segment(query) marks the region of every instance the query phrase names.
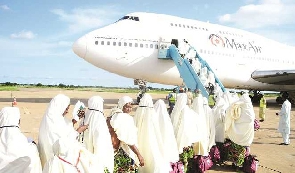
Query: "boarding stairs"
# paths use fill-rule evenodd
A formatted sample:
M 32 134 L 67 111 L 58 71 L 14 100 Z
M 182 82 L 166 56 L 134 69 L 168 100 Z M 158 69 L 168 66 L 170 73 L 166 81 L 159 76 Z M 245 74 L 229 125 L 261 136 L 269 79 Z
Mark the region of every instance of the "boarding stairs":
M 210 94 L 211 95 L 216 95 L 225 92 L 225 88 L 221 82 L 214 73 L 207 62 L 203 59 L 200 56 L 197 52 L 192 46 L 187 43 L 189 46 L 189 48 L 185 54 L 180 54 L 178 49 L 173 43 L 169 47 L 165 46 L 161 46 L 159 50 L 158 59 L 172 59 L 177 67 L 181 77 L 183 79 L 185 86 L 193 91 L 196 89 L 199 89 L 204 97 L 208 98 Z

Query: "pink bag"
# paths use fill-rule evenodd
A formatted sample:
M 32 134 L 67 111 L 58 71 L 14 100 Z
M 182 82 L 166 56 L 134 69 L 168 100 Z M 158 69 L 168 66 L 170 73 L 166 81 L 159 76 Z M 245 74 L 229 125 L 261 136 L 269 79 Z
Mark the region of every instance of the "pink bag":
M 211 159 L 210 160 L 210 156 L 203 156 L 197 155 L 199 156 L 194 156 L 194 159 L 197 167 L 196 171 L 199 173 L 203 173 L 208 170 L 213 166 L 213 163 Z
M 253 155 L 250 154 L 244 158 L 243 169 L 244 172 L 247 173 L 255 173 L 257 171 L 259 162 Z
M 260 127 L 259 121 L 256 119 L 254 119 L 254 129 L 255 131 L 259 129 Z
M 212 161 L 215 162 L 219 162 L 220 160 L 220 152 L 217 146 L 215 144 L 210 150 L 209 155 Z
M 182 162 L 180 161 L 179 161 L 175 163 L 170 163 L 172 169 L 173 170 L 168 173 L 184 173 L 184 166 Z

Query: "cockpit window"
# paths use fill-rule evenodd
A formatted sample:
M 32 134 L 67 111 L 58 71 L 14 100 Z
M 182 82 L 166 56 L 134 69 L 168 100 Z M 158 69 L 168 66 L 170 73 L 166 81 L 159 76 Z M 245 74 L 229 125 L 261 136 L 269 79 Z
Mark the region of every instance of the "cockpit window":
M 126 19 L 130 20 L 139 21 L 139 17 L 133 16 L 125 16 L 118 20 L 118 21 L 122 20 L 126 20 Z

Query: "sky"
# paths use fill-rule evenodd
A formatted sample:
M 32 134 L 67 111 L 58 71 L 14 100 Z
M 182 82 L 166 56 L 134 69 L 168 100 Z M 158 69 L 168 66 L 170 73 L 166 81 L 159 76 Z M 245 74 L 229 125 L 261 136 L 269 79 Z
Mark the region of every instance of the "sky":
M 89 0 L 85 1 L 77 0 L 30 0 L 22 1 L 0 0 L 0 20 L 1 24 L 0 31 L 0 83 L 7 82 L 13 82 L 27 84 L 58 84 L 92 86 L 121 87 L 134 87 L 133 83 L 133 79 L 125 78 L 98 68 L 90 64 L 77 56 L 72 50 L 72 44 L 79 38 L 89 32 L 115 22 L 126 14 L 133 12 L 142 12 L 159 13 L 171 15 L 243 29 L 286 44 L 295 46 L 295 0 L 241 0 L 237 1 L 229 0 L 190 0 L 178 1 L 174 0 L 166 1 L 150 0 L 146 1 L 138 0 L 122 0 L 118 1 L 112 0 L 105 1 L 97 0 Z M 148 83 L 148 86 L 161 88 L 170 86 Z

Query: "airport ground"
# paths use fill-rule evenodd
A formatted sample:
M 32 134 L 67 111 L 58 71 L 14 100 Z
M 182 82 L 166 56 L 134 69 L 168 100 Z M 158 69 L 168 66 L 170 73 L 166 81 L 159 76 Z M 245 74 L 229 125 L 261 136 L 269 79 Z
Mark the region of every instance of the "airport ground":
M 126 95 L 136 99 L 136 93 L 124 93 L 104 92 L 86 91 L 70 90 L 43 88 L 22 88 L 17 91 L 0 91 L 0 108 L 7 106 L 11 106 L 13 96 L 15 96 L 17 100 L 17 105 L 20 109 L 21 113 L 21 131 L 28 137 L 32 137 L 36 142 L 38 138 L 38 132 L 41 119 L 46 110 L 48 104 L 53 97 L 59 93 L 63 93 L 71 98 L 71 108 L 68 116 L 70 117 L 72 113 L 73 105 L 79 100 L 83 102 L 87 105 L 87 101 L 91 96 L 98 95 L 104 98 L 104 111 L 107 116 L 110 112 L 110 109 L 116 105 L 119 98 Z M 279 118 L 274 114 L 280 110 L 281 106 L 275 103 L 275 97 L 267 97 L 267 103 L 266 120 L 262 123 L 260 123 L 260 129 L 255 132 L 255 137 L 251 147 L 251 154 L 256 155 L 259 161 L 258 173 L 272 173 L 277 172 L 288 173 L 295 172 L 295 139 L 295 118 L 294 120 L 295 113 L 295 109 L 292 107 L 291 118 L 291 136 L 290 134 L 291 144 L 287 146 L 283 145 L 279 145 L 282 141 L 281 134 L 277 132 Z M 220 167 L 216 166 L 207 171 L 208 173 L 223 172 L 237 172 L 229 166 Z M 158 94 L 152 93 L 152 95 L 154 102 L 159 99 L 165 99 L 166 94 Z M 259 109 L 258 105 L 254 105 L 254 110 L 258 120 L 258 113 Z M 134 110 L 136 110 L 136 106 Z

